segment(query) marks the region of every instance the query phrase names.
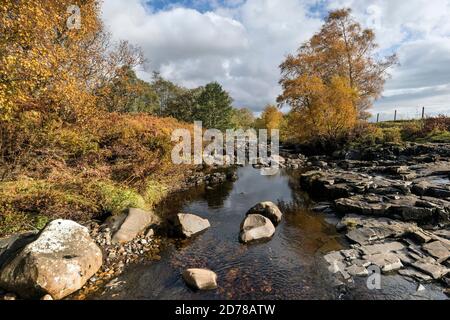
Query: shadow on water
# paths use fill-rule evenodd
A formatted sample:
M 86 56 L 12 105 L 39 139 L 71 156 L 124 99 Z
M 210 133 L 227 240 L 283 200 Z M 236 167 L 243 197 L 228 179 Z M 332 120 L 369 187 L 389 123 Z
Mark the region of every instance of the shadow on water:
M 298 187 L 298 174 L 284 171 L 275 176 L 261 176 L 259 170 L 248 167 L 238 169 L 239 178 L 235 183 L 229 182 L 210 190 L 200 187 L 175 195 L 161 207 L 163 214 L 182 212 L 192 213 L 208 219 L 211 224 L 211 228 L 196 238 L 186 241 L 171 241 L 163 251 L 160 261 L 140 264 L 128 267 L 117 280 L 118 286 L 98 293 L 90 299 L 229 299 L 339 299 L 339 294 L 333 285 L 333 277 L 326 269 L 325 263 L 322 257 L 324 253 L 343 248 L 345 242 L 332 225 L 328 224 L 323 216 L 308 210 L 308 198 Z M 283 221 L 277 228 L 275 236 L 268 242 L 249 245 L 240 244 L 238 240 L 240 225 L 249 208 L 261 201 L 272 201 L 279 204 L 284 214 Z M 219 290 L 203 292 L 197 292 L 187 288 L 180 275 L 186 268 L 208 268 L 218 273 Z M 366 295 L 362 291 L 361 298 Z

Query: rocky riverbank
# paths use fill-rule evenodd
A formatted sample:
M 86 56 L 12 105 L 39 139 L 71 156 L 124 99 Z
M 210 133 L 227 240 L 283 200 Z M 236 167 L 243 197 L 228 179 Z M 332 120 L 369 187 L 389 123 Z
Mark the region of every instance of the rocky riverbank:
M 316 157 L 308 159 L 301 155 L 286 154 L 296 162 L 301 162 L 310 169 L 301 176 L 300 182 L 302 189 L 308 192 L 318 203 L 313 210 L 335 215 L 341 219 L 336 228 L 345 234 L 348 240 L 352 243 L 350 249 L 330 253 L 324 257 L 330 266 L 329 270 L 339 276 L 343 283 L 351 282 L 354 277 L 369 275 L 372 266 L 376 266 L 384 273 L 398 272 L 402 276 L 412 278 L 419 283 L 437 281 L 441 283 L 445 292 L 449 294 L 450 280 L 449 276 L 450 268 L 450 145 L 411 144 L 404 146 L 391 145 L 361 150 L 352 150 L 336 153 L 331 157 Z
M 19 234 L 0 240 L 0 300 L 13 300 L 21 298 L 46 300 L 67 298 L 74 299 L 83 299 L 89 294 L 106 285 L 111 285 L 110 281 L 120 275 L 128 264 L 146 261 L 156 261 L 160 259 L 160 254 L 167 231 L 165 218 L 152 211 L 131 208 L 126 212 L 109 218 L 102 222 L 95 221 L 79 224 L 69 220 L 54 220 L 41 232 L 35 231 Z M 211 188 L 215 185 L 237 179 L 233 168 L 209 168 L 205 170 L 200 170 L 189 172 L 186 180 L 173 188 L 172 193 L 200 186 Z M 58 277 L 65 277 L 64 283 L 52 281 Z M 38 270 L 33 275 L 32 270 Z M 77 274 L 84 274 L 81 278 Z

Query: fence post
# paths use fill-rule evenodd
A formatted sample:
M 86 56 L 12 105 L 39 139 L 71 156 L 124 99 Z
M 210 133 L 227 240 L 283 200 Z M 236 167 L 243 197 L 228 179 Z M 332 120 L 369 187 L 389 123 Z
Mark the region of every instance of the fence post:
M 394 118 L 394 122 L 397 121 L 397 110 L 395 110 Z
M 423 107 L 422 110 L 422 121 L 425 117 L 425 107 Z

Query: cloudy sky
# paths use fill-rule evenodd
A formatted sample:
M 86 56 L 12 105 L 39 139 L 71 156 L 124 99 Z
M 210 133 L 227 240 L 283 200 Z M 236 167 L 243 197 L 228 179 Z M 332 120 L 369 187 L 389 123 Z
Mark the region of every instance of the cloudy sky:
M 381 113 L 383 117 L 391 117 L 394 109 L 398 109 L 401 117 L 412 117 L 419 114 L 422 106 L 427 107 L 427 113 L 450 113 L 450 0 L 241 0 L 104 0 L 103 19 L 115 38 L 128 40 L 142 48 L 149 63 L 145 70 L 139 72 L 139 77 L 149 81 L 153 70 L 159 71 L 165 77 L 181 85 L 195 87 L 214 80 L 220 82 L 232 95 L 237 107 L 248 107 L 258 113 L 269 103 L 273 103 L 280 92 L 278 82 L 280 74 L 278 67 L 288 53 L 292 53 L 305 41 L 319 29 L 328 10 L 343 7 L 352 7 L 354 15 L 363 25 L 375 29 L 380 46 L 379 54 L 398 53 L 401 65 L 391 71 L 392 77 L 387 83 L 383 97 L 376 104 L 371 113 Z

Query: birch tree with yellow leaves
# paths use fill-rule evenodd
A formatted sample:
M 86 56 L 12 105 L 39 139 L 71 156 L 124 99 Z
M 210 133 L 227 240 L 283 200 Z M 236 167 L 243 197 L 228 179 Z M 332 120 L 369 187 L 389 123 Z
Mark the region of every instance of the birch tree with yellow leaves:
M 358 120 L 367 118 L 368 112 L 374 101 L 381 96 L 384 84 L 389 75 L 389 68 L 396 64 L 397 60 L 396 55 L 379 58 L 376 51 L 377 47 L 374 31 L 370 29 L 365 29 L 356 21 L 352 18 L 350 9 L 343 9 L 330 12 L 321 30 L 299 48 L 295 55 L 289 55 L 280 67 L 282 75 L 280 82 L 283 92 L 278 98 L 279 104 L 286 104 L 292 107 L 293 113 L 290 117 L 290 131 L 302 141 L 318 139 L 338 139 L 355 126 Z
M 125 43 L 120 44 L 116 50 L 108 51 L 112 46 L 108 35 L 103 29 L 99 14 L 100 2 L 93 0 L 64 0 L 60 1 L 42 0 L 3 0 L 0 5 L 0 83 L 0 117 L 2 121 L 10 119 L 18 112 L 30 110 L 45 112 L 56 109 L 68 118 L 81 116 L 94 107 L 95 103 L 94 89 L 104 82 L 112 78 L 121 65 L 133 66 L 141 61 L 140 55 Z
M 6 157 L 13 158 L 25 147 L 42 140 L 42 131 L 50 126 L 61 126 L 67 123 L 81 125 L 93 117 L 99 110 L 98 101 L 102 96 L 97 90 L 116 77 L 124 65 L 132 68 L 142 62 L 142 55 L 137 49 L 124 42 L 117 44 L 112 43 L 100 20 L 100 2 L 96 0 L 3 0 L 0 4 L 0 140 L 2 160 Z

